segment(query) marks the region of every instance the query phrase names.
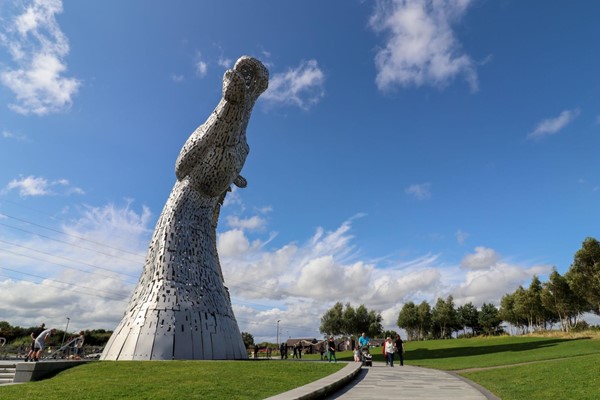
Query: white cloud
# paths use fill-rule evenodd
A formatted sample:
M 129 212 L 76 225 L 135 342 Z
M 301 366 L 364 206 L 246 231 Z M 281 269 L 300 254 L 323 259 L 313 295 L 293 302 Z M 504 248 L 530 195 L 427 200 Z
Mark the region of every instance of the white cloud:
M 66 188 L 61 192 L 64 194 L 84 194 L 85 192 L 80 188 L 71 186 L 68 180 L 64 179 L 60 179 L 50 182 L 45 178 L 41 177 L 30 176 L 23 178 L 15 179 L 8 183 L 3 192 L 7 192 L 13 190 L 18 190 L 20 197 L 29 197 L 53 195 L 59 194 L 55 191 L 57 186 L 61 186 Z
M 229 58 L 221 57 L 218 60 L 218 65 L 226 69 L 229 69 L 233 67 L 233 60 Z
M 461 262 L 461 266 L 470 269 L 486 269 L 496 264 L 500 260 L 500 256 L 495 250 L 480 246 L 475 248 L 475 253 L 466 255 Z
M 552 267 L 548 265 L 539 265 L 530 267 L 526 267 L 502 262 L 497 262 L 487 268 L 469 271 L 464 278 L 464 282 L 454 288 L 452 293 L 458 305 L 470 302 L 479 307 L 483 302 L 492 303 L 499 305 L 500 300 L 505 294 L 513 292 L 520 285 L 526 286 L 530 282 L 533 275 L 546 274 L 550 272 Z
M 405 193 L 415 196 L 417 199 L 422 200 L 429 199 L 431 196 L 431 183 L 423 183 L 421 184 L 413 184 L 405 189 Z
M 206 76 L 208 68 L 208 64 L 202 61 L 200 61 L 196 63 L 196 72 L 198 76 L 202 78 Z
M 571 122 L 578 117 L 580 113 L 580 109 L 574 109 L 572 110 L 568 110 L 562 111 L 558 117 L 546 119 L 540 122 L 532 132 L 528 134 L 527 139 L 539 139 L 546 136 L 554 134 L 558 132 L 564 128 Z
M 259 216 L 253 216 L 249 218 L 243 219 L 238 218 L 240 217 L 234 216 L 228 216 L 227 221 L 228 225 L 233 228 L 237 228 L 247 230 L 260 230 L 264 229 L 266 224 L 266 220 Z
M 0 314 L 13 325 L 32 326 L 45 322 L 48 326 L 63 327 L 67 316 L 71 318 L 70 330 L 102 328 L 113 329 L 122 316 L 143 264 L 144 256 L 149 241 L 151 217 L 149 210 L 145 207 L 138 213 L 131 209 L 129 204 L 121 208 L 110 204 L 102 207 L 84 207 L 74 219 L 64 220 L 58 226 L 41 229 L 47 224 L 27 225 L 28 234 L 19 233 L 18 237 L 6 229 L 0 229 L 0 239 L 3 243 L 0 253 L 3 262 L 0 266 L 0 290 L 2 297 L 0 304 Z
M 375 62 L 377 70 L 376 83 L 380 91 L 389 91 L 398 86 L 404 87 L 413 85 L 418 86 L 428 85 L 442 87 L 457 76 L 464 76 L 473 92 L 478 90 L 478 81 L 474 63 L 468 55 L 462 53 L 460 44 L 455 37 L 451 25 L 460 21 L 472 0 L 379 0 L 370 21 L 370 25 L 376 32 L 384 32 L 386 36 L 386 44 L 376 53 Z
M 218 249 L 226 285 L 229 289 L 240 330 L 251 332 L 258 341 L 275 341 L 276 323 L 280 319 L 280 338 L 295 337 L 322 337 L 319 332 L 320 316 L 337 301 L 354 305 L 365 304 L 368 308 L 382 312 L 385 328 L 394 329 L 399 310 L 406 301 L 429 301 L 432 305 L 437 298 L 453 294 L 458 305 L 470 300 L 479 307 L 483 301 L 498 301 L 504 293 L 511 292 L 520 284 L 526 284 L 534 273 L 541 274 L 550 270 L 548 266 L 524 266 L 502 262 L 493 249 L 477 248 L 474 253 L 480 258 L 466 263 L 479 269 L 469 269 L 443 263 L 440 254 L 427 254 L 411 259 L 386 260 L 385 265 L 362 257 L 354 244 L 352 217 L 333 230 L 318 228 L 310 238 L 274 245 L 273 237 L 236 228 L 219 232 Z M 113 329 L 122 317 L 128 299 L 139 276 L 155 219 L 147 208 L 135 212 L 128 203 L 120 207 L 110 204 L 100 207 L 81 207 L 76 218 L 63 220 L 57 229 L 65 233 L 55 241 L 33 235 L 20 238 L 12 237 L 5 228 L 0 227 L 0 240 L 15 244 L 2 246 L 0 252 L 3 262 L 0 267 L 1 313 L 13 325 L 32 326 L 44 322 L 51 327 L 64 324 L 66 316 L 70 316 L 72 330 L 98 328 Z
M 3 130 L 1 136 L 5 139 L 9 140 L 13 140 L 25 142 L 30 142 L 30 140 L 26 135 L 18 133 L 8 130 Z
M 174 82 L 179 83 L 184 81 L 185 79 L 184 75 L 180 74 L 171 74 L 171 80 Z
M 35 0 L 28 2 L 23 13 L 17 16 L 7 24 L 0 35 L 0 41 L 8 48 L 15 66 L 6 68 L 0 72 L 0 82 L 11 90 L 16 95 L 17 103 L 9 105 L 12 110 L 25 115 L 32 114 L 43 115 L 67 110 L 72 105 L 72 98 L 78 91 L 82 81 L 63 76 L 67 69 L 64 59 L 69 54 L 69 47 L 68 40 L 61 30 L 54 16 L 62 12 L 62 2 L 58 0 Z
M 318 65 L 317 60 L 310 60 L 302 63 L 294 69 L 290 68 L 287 72 L 274 74 L 269 81 L 269 87 L 260 98 L 272 104 L 294 105 L 306 110 L 315 104 L 319 102 L 324 95 L 324 87 L 325 75 Z

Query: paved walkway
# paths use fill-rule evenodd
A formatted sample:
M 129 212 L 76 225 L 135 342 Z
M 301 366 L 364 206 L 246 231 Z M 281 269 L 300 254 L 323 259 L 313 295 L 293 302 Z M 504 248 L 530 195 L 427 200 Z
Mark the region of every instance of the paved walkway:
M 346 400 L 361 399 L 378 399 L 382 400 L 393 399 L 419 399 L 426 400 L 441 399 L 448 400 L 452 399 L 469 400 L 490 400 L 498 398 L 483 388 L 457 375 L 437 370 L 411 366 L 397 366 L 391 368 L 382 363 L 373 363 L 373 367 L 365 367 L 352 382 L 336 393 L 327 397 L 327 399 L 342 399 Z
M 358 399 L 362 400 L 369 399 L 386 400 L 390 399 L 433 400 L 501 400 L 482 387 L 455 374 L 437 370 L 412 366 L 396 366 L 392 368 L 388 367 L 382 362 L 374 362 L 372 367 L 366 367 L 360 368 L 360 364 L 350 362 L 345 368 L 329 376 L 312 383 L 282 394 L 268 398 L 273 400 L 312 399 L 325 399 L 329 400 L 338 399 L 349 400 Z M 337 392 L 331 392 L 335 386 Z M 324 392 L 329 394 L 324 398 Z

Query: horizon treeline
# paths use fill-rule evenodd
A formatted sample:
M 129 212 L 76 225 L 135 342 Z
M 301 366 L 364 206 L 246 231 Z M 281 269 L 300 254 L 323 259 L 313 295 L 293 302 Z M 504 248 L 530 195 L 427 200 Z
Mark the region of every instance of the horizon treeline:
M 491 302 L 482 304 L 479 309 L 470 302 L 455 308 L 453 296 L 449 295 L 446 299 L 438 298 L 433 308 L 426 300 L 417 305 L 413 302 L 406 303 L 399 313 L 397 323 L 399 327 L 405 329 L 409 340 L 439 339 L 452 337 L 452 333 L 477 336 L 481 334 L 492 335 L 504 332 L 501 326 L 503 322 L 509 323 L 510 333 L 528 333 L 534 331 L 546 330 L 558 324 L 562 331 L 568 332 L 577 326 L 588 325 L 579 319 L 583 313 L 590 312 L 600 315 L 600 242 L 594 238 L 589 237 L 584 240 L 581 248 L 575 254 L 573 263 L 564 276 L 557 272 L 556 267 L 553 268 L 548 280 L 542 283 L 536 274 L 527 289 L 520 285 L 513 293 L 507 293 L 499 300 L 499 309 Z

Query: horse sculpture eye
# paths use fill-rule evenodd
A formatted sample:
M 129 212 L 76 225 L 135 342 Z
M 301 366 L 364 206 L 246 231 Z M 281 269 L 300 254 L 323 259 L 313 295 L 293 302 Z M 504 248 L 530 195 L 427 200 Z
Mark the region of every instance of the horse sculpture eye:
M 250 87 L 254 80 L 254 70 L 249 66 L 243 66 L 241 70 L 241 74 L 246 82 L 246 86 Z

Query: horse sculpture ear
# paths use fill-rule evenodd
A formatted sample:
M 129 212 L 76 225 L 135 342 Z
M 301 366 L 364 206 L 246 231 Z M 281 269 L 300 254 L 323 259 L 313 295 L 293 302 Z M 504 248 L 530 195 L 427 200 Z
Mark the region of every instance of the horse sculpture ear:
M 233 182 L 237 187 L 242 188 L 246 188 L 247 186 L 247 180 L 243 177 L 240 175 L 238 175 L 234 180 Z

